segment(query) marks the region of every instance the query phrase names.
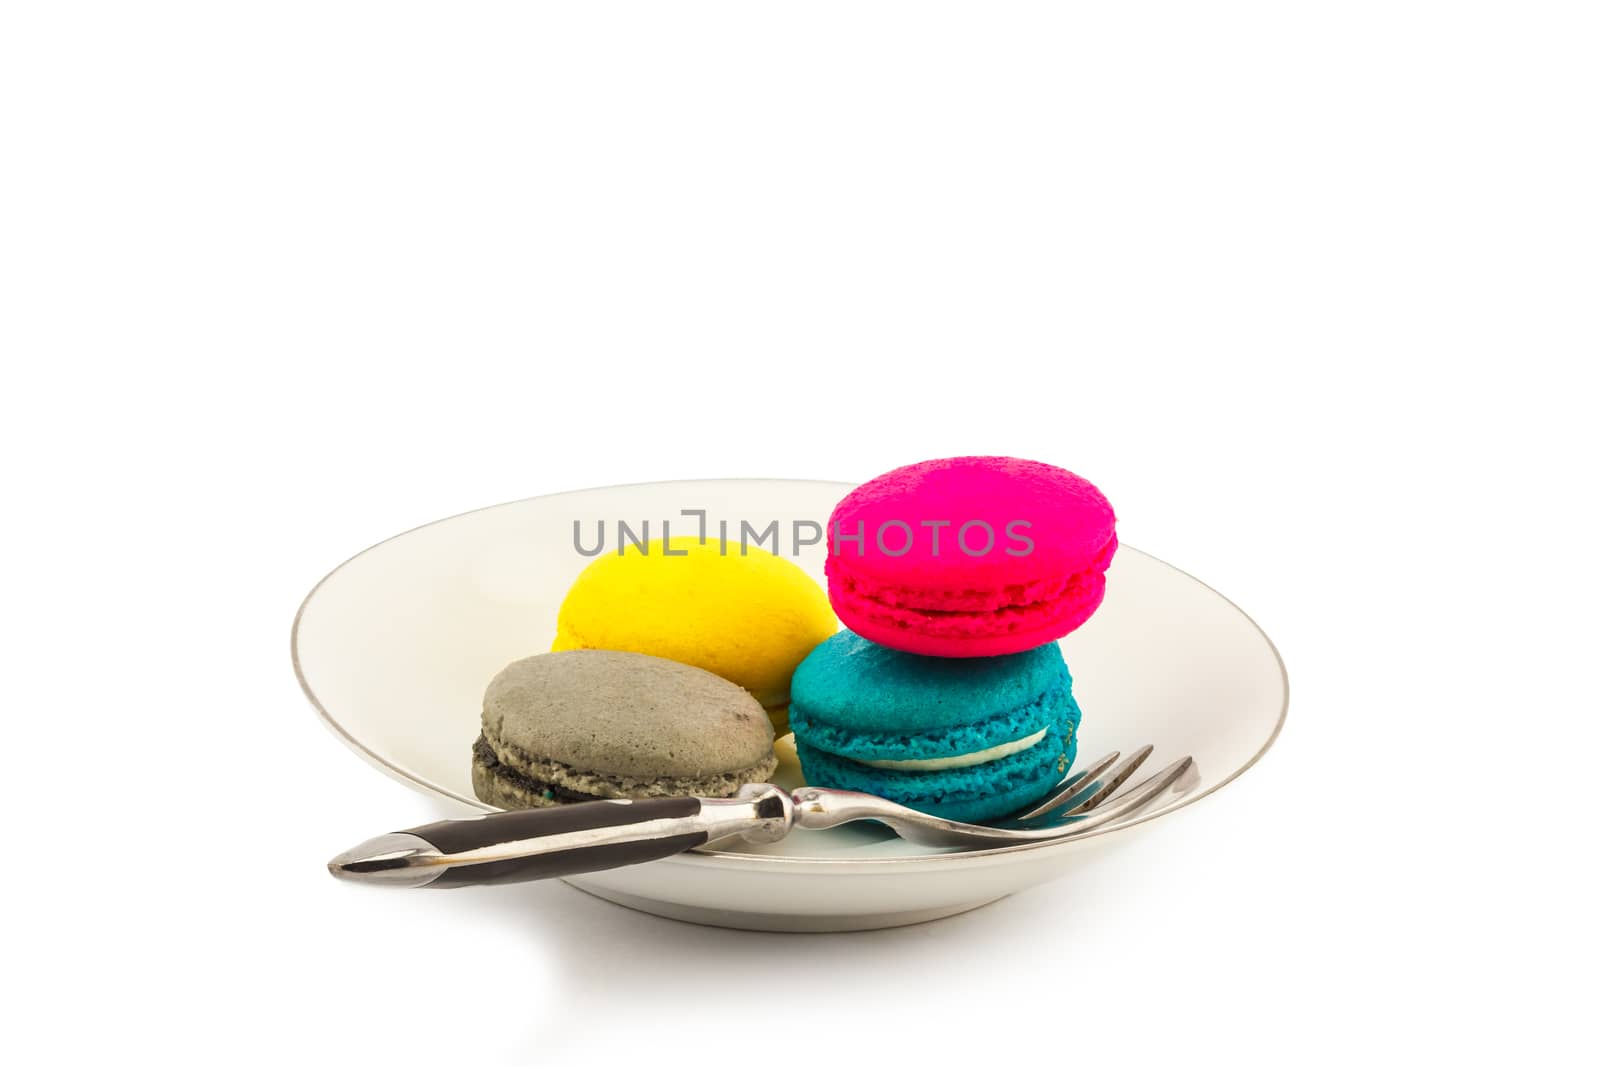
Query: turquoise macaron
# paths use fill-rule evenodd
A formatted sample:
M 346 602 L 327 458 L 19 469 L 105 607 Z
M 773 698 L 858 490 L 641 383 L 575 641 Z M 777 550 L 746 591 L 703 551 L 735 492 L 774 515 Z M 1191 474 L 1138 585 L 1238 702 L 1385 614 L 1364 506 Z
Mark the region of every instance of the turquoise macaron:
M 1081 712 L 1072 694 L 1072 679 L 1056 642 L 1008 655 L 957 659 L 924 656 L 889 649 L 846 630 L 823 642 L 799 665 L 792 680 L 790 722 L 807 784 L 871 793 L 930 814 L 959 821 L 979 822 L 1011 814 L 1042 798 L 1065 776 L 1075 756 Z

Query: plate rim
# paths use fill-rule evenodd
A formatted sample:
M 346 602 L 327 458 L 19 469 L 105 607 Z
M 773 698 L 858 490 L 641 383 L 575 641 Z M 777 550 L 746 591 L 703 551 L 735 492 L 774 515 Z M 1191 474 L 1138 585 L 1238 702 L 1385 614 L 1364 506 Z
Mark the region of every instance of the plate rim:
M 1129 830 L 1187 808 L 1222 789 L 1256 765 L 1278 740 L 1286 721 L 1290 698 L 1290 680 L 1280 650 L 1258 622 L 1234 601 L 1194 575 L 1154 555 L 1123 543 L 1118 552 L 1133 552 L 1190 579 L 1219 598 L 1241 616 L 1259 636 L 1272 655 L 1282 687 L 1282 699 L 1272 731 L 1258 750 L 1244 763 L 1215 784 L 1166 807 L 1107 828 L 1064 840 L 1028 842 L 999 848 L 874 858 L 795 856 L 694 849 L 655 862 L 709 868 L 793 867 L 822 865 L 867 873 L 870 869 L 938 866 L 940 861 L 959 863 L 968 868 L 984 863 L 1007 862 L 1013 857 L 1068 847 L 1076 843 Z M 467 797 L 389 761 L 359 741 L 323 705 L 307 679 L 300 658 L 299 633 L 306 610 L 323 586 L 349 564 L 389 543 L 429 527 L 487 511 L 568 495 L 634 488 L 713 483 L 794 483 L 850 490 L 859 483 L 822 479 L 726 477 L 632 482 L 579 488 L 535 495 L 468 510 L 422 523 L 384 538 L 349 556 L 322 576 L 299 603 L 290 630 L 290 657 L 299 687 L 321 721 L 351 750 L 384 772 L 415 789 L 488 813 L 502 810 L 472 797 Z

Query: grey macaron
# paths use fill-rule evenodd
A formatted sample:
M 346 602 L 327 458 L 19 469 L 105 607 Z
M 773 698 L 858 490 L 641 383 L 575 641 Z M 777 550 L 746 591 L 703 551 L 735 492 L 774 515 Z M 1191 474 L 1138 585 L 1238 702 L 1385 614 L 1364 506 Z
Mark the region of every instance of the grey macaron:
M 706 671 L 661 658 L 626 652 L 575 650 L 538 655 L 511 663 L 490 682 L 483 700 L 482 733 L 473 747 L 472 775 L 475 794 L 484 802 L 503 808 L 539 807 L 591 799 L 682 795 L 729 796 L 745 784 L 768 780 L 776 769 L 771 722 L 759 703 L 746 690 Z

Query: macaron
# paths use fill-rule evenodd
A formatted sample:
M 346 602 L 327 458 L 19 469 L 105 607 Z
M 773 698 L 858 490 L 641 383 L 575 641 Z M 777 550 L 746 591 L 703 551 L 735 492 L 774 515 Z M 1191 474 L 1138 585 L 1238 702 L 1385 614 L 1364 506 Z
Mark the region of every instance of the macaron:
M 667 658 L 712 672 L 749 691 L 768 712 L 779 734 L 785 727 L 791 677 L 796 666 L 817 645 L 839 629 L 823 589 L 794 563 L 754 546 L 688 536 L 628 545 L 624 551 L 599 557 L 579 574 L 560 607 L 553 650 L 598 649 L 633 652 Z
M 926 461 L 895 470 L 853 489 L 835 508 L 828 523 L 827 594 L 842 623 L 856 633 L 897 650 L 933 656 L 968 657 L 1014 654 L 1059 638 L 1083 624 L 1103 601 L 1106 571 L 1117 548 L 1114 510 L 1095 486 L 1067 470 L 1034 461 L 1001 457 L 967 457 Z
M 1005 657 L 937 658 L 896 651 L 844 630 L 813 651 L 794 673 L 791 719 L 799 761 L 808 784 L 871 793 L 930 814 L 975 823 L 1012 813 L 1042 798 L 1066 774 L 1076 754 L 1080 710 L 1072 695 L 1072 678 L 1055 642 Z
M 745 784 L 769 780 L 776 767 L 770 721 L 750 693 L 714 674 L 669 660 L 625 652 L 571 651 L 533 656 L 510 664 L 489 683 L 483 699 L 482 732 L 472 749 L 472 781 L 478 799 L 501 808 L 529 808 L 608 798 L 674 796 L 730 796 Z

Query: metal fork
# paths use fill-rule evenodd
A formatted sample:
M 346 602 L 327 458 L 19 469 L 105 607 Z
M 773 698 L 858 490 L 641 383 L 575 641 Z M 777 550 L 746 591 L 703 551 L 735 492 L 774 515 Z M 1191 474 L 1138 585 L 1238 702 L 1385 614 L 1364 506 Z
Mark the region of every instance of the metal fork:
M 908 841 L 932 846 L 995 845 L 1067 838 L 1110 826 L 1154 805 L 1157 800 L 1189 791 L 1198 780 L 1193 759 L 1186 756 L 1147 778 L 1112 801 L 1112 797 L 1150 757 L 1154 747 L 1146 744 L 1124 759 L 1114 751 L 1064 779 L 1045 799 L 1020 814 L 989 824 L 972 824 L 943 819 L 890 802 L 875 795 L 809 787 L 791 793 L 796 809 L 794 824 L 806 829 L 822 829 L 864 819 L 882 822 Z
M 737 835 L 755 842 L 778 841 L 794 828 L 825 829 L 860 820 L 879 821 L 907 840 L 924 845 L 982 848 L 1071 838 L 1114 826 L 1163 800 L 1190 791 L 1199 779 L 1192 757 L 1184 757 L 1116 796 L 1154 750 L 1147 744 L 1124 759 L 1115 751 L 1062 780 L 1046 798 L 1023 813 L 987 825 L 944 820 L 869 794 L 806 786 L 790 792 L 768 783 L 747 785 L 731 798 L 668 797 L 634 800 L 603 800 L 442 821 L 374 838 L 340 854 L 327 865 L 336 877 L 396 887 L 452 887 L 525 881 L 597 871 L 649 861 Z

